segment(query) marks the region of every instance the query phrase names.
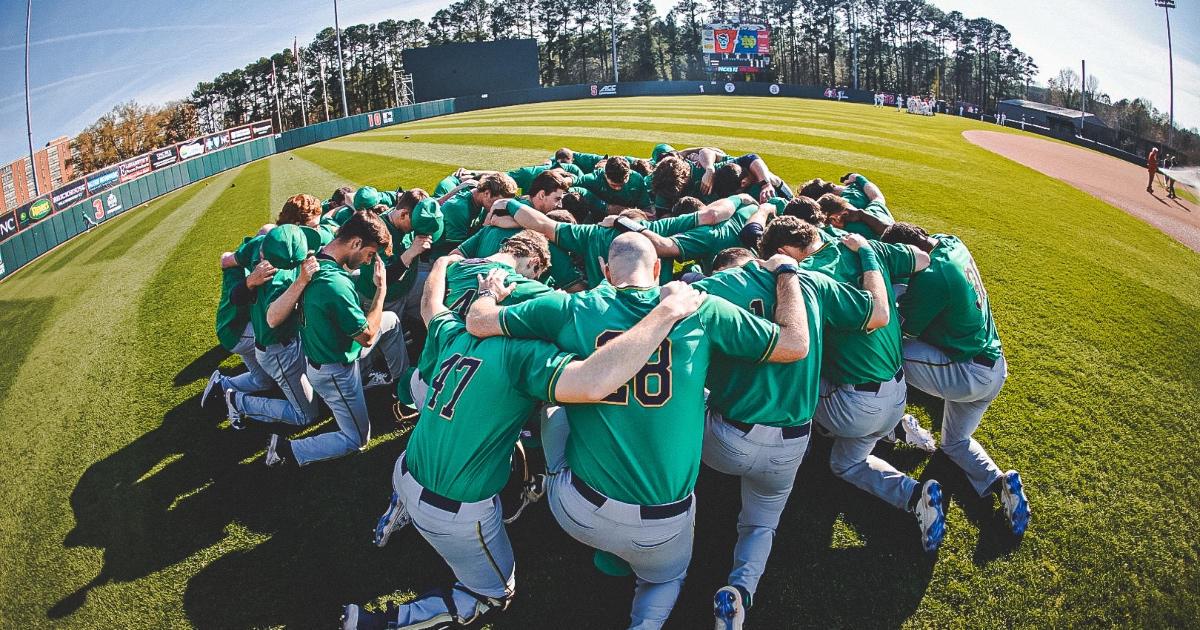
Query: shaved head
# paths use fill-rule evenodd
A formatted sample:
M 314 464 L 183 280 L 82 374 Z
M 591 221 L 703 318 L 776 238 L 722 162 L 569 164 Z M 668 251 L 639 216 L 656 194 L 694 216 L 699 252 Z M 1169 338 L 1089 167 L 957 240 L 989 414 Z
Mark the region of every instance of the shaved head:
M 609 248 L 608 264 L 610 280 L 614 285 L 628 282 L 630 278 L 641 273 L 652 274 L 654 265 L 657 261 L 656 249 L 647 238 L 635 233 L 625 233 L 615 238 Z

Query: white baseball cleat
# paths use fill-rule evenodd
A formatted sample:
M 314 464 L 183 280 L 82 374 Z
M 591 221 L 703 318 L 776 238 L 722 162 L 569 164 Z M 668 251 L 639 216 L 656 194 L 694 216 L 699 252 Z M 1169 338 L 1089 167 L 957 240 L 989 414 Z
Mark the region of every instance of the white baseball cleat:
M 742 630 L 745 617 L 745 609 L 741 592 L 733 586 L 725 586 L 718 590 L 714 597 L 715 630 Z
M 200 399 L 200 405 L 203 409 L 207 400 L 215 387 L 216 387 L 220 384 L 222 376 L 219 370 L 214 370 L 208 381 Z
M 905 414 L 902 418 L 902 425 L 906 436 L 905 440 L 908 445 L 913 446 L 931 454 L 936 448 L 936 441 L 931 432 L 921 426 L 916 418 L 910 414 Z
M 936 480 L 927 480 L 922 487 L 919 501 L 914 510 L 921 531 L 922 543 L 926 552 L 936 551 L 944 539 L 946 527 L 943 504 L 943 497 L 940 485 Z
M 364 379 L 363 388 L 365 390 L 381 386 L 393 385 L 395 382 L 386 371 L 375 371 L 368 373 Z
M 272 434 L 269 443 L 264 459 L 264 463 L 269 467 L 276 467 L 285 463 L 286 459 L 278 453 L 278 447 L 281 437 L 277 434 Z

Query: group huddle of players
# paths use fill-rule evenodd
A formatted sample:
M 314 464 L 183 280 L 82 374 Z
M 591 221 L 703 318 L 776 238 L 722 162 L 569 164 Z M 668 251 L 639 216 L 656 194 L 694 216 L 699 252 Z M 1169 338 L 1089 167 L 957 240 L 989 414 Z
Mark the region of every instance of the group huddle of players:
M 458 582 L 387 611 L 345 606 L 343 628 L 444 628 L 470 625 L 507 607 L 515 592 L 515 558 L 507 536 L 501 499 L 523 433 L 537 436 L 547 466 L 520 490 L 520 509 L 543 496 L 566 533 L 595 549 L 597 566 L 637 575 L 630 628 L 661 628 L 675 603 L 691 558 L 696 505 L 693 491 L 701 463 L 741 479 L 741 511 L 730 579 L 713 597 L 716 630 L 740 629 L 769 556 L 772 541 L 814 427 L 833 441 L 830 464 L 835 475 L 915 516 L 924 550 L 935 551 L 945 537 L 944 493 L 936 480 L 917 481 L 870 453 L 881 439 L 933 452 L 937 442 L 905 409 L 909 385 L 945 400 L 940 447 L 982 497 L 995 495 L 1014 535 L 1023 534 L 1031 514 L 1018 472 L 1001 470 L 972 435 L 1008 375 L 986 291 L 970 252 L 958 238 L 895 221 L 878 186 L 856 172 L 835 183 L 813 178 L 794 192 L 755 154 L 732 157 L 717 149 L 656 146 L 649 160 L 560 150 L 543 164 L 504 172 L 458 169 L 432 191 L 341 188 L 325 203 L 308 194 L 288 198 L 276 220 L 220 258 L 224 280 L 217 320 L 217 337 L 248 369 L 233 377 L 214 372 L 200 402 L 223 397 L 231 426 L 267 438 L 267 466 L 303 465 L 364 449 L 371 429 L 364 389 L 395 386 L 397 419 L 418 419 L 394 469 L 392 501 L 375 529 L 377 546 L 411 522 L 453 569 Z M 318 396 L 330 410 L 338 429 L 291 440 L 283 435 L 319 419 Z M 285 398 L 265 395 L 277 385 Z

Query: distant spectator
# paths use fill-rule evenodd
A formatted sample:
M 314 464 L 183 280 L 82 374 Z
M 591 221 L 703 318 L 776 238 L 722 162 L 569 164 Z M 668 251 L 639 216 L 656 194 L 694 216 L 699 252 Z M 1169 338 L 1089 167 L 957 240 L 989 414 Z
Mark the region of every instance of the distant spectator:
M 1158 171 L 1158 148 L 1154 146 L 1151 150 L 1147 158 L 1148 182 L 1146 192 L 1153 193 L 1154 176 Z

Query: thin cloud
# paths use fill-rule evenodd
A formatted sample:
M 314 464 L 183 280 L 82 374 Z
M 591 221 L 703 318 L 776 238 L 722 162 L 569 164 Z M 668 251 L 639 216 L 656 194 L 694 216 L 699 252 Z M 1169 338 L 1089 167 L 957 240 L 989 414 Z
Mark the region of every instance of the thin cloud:
M 149 64 L 135 64 L 127 66 L 113 68 L 69 77 L 50 83 L 34 87 L 30 89 L 30 95 L 46 91 L 62 85 L 78 82 L 105 75 L 124 72 L 148 66 Z M 10 101 L 24 98 L 24 90 L 1 98 L 0 103 L 4 103 Z
M 31 47 L 48 44 L 52 44 L 83 39 L 87 39 L 120 35 L 131 35 L 161 32 L 170 32 L 200 30 L 241 28 L 239 26 L 231 25 L 175 25 L 171 26 L 162 26 L 135 28 L 123 28 L 107 29 L 81 33 L 76 33 L 29 42 Z M 24 43 L 0 47 L 0 51 L 7 51 L 23 49 Z

